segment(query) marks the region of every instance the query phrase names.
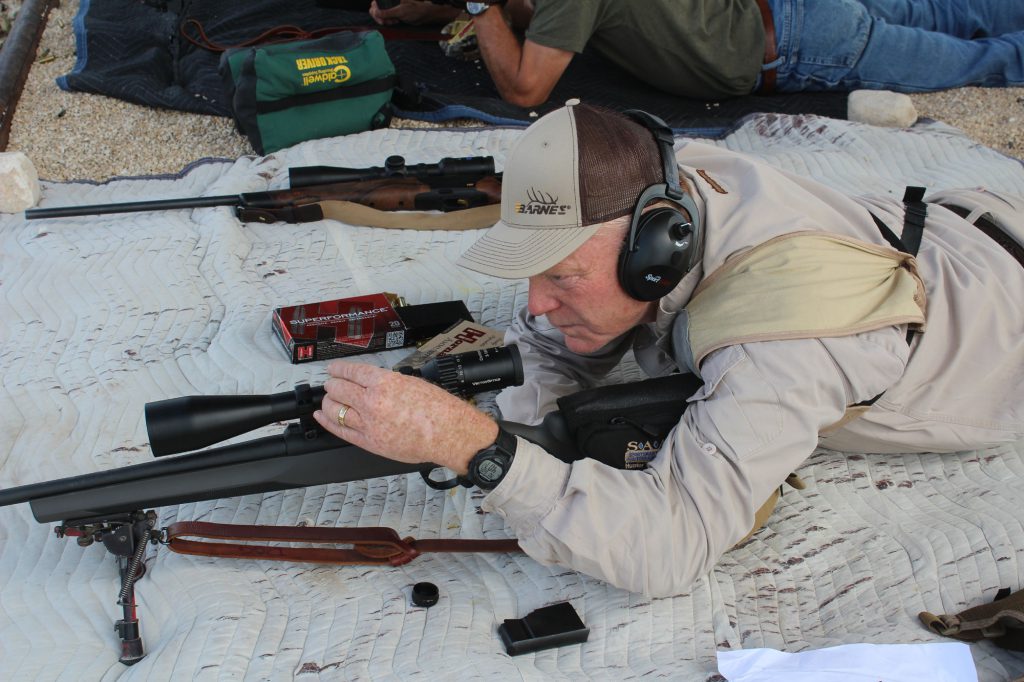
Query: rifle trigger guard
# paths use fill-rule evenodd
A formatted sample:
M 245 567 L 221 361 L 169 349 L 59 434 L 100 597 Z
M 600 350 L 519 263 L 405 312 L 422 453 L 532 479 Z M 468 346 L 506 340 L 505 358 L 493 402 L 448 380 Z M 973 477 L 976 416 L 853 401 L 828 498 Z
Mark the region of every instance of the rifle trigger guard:
M 243 222 L 251 222 L 270 223 L 277 222 L 277 218 L 271 210 L 264 209 L 249 208 L 238 206 L 235 211 L 237 217 Z

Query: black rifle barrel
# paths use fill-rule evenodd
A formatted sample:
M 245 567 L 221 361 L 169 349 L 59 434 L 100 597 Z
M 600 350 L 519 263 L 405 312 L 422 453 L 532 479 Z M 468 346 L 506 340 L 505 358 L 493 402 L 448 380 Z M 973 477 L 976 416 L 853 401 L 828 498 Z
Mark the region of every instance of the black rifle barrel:
M 0 490 L 0 507 L 59 495 L 80 493 L 87 490 L 108 488 L 137 481 L 147 476 L 160 477 L 228 465 L 253 462 L 268 458 L 286 456 L 287 450 L 283 433 L 271 436 L 178 457 L 152 461 L 139 464 Z
M 154 200 L 133 202 L 29 209 L 24 212 L 27 220 L 119 213 L 195 208 L 238 205 L 240 201 L 240 195 L 223 195 L 210 197 L 196 197 L 162 200 Z
M 279 434 L 203 451 L 151 461 L 136 465 L 0 490 L 0 507 L 29 502 L 34 516 L 39 523 L 97 518 L 107 515 L 178 504 L 352 481 L 416 472 L 429 472 L 435 464 L 405 464 L 375 455 L 321 431 L 312 439 L 295 423 Z M 542 424 L 533 426 L 501 421 L 505 430 L 535 442 L 563 461 L 572 462 L 580 458 L 560 412 L 547 414 Z
M 232 445 L 131 466 L 18 487 L 0 491 L 0 507 L 29 501 L 34 516 L 40 523 L 99 517 L 109 514 L 176 504 L 372 478 L 433 469 L 433 464 L 405 464 L 377 456 L 322 431 L 310 439 L 298 425 L 290 425 L 283 433 Z

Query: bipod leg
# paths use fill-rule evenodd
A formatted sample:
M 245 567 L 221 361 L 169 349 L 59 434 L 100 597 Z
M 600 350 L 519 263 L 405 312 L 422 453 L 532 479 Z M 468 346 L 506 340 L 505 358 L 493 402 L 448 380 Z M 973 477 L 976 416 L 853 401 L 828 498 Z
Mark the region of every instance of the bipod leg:
M 145 574 L 144 557 L 147 545 L 153 536 L 153 528 L 156 517 L 155 512 L 139 513 L 134 514 L 130 522 L 107 529 L 100 535 L 105 548 L 117 557 L 121 582 L 121 586 L 118 597 L 118 603 L 122 608 L 123 618 L 115 622 L 114 628 L 121 641 L 121 655 L 118 661 L 127 666 L 135 664 L 145 656 L 140 632 L 134 586 L 135 582 Z
M 115 622 L 114 629 L 121 641 L 121 654 L 118 660 L 123 664 L 130 666 L 142 659 L 145 655 L 141 638 L 135 598 L 134 582 L 140 577 L 136 560 L 136 554 L 131 557 L 118 557 L 119 572 L 121 577 L 122 585 L 119 594 L 118 603 L 122 608 L 122 619 Z M 145 551 L 145 542 L 149 537 L 145 537 L 143 542 L 138 543 L 137 550 Z

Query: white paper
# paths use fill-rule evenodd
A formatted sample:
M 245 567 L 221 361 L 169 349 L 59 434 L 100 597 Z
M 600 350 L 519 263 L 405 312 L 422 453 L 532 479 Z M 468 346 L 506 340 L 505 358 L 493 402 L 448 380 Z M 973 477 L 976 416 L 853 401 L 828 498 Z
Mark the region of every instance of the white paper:
M 790 653 L 769 649 L 753 649 L 717 652 L 719 673 L 731 682 L 856 682 L 977 682 L 977 671 L 968 645 L 960 642 L 917 644 L 854 644 L 794 653 Z

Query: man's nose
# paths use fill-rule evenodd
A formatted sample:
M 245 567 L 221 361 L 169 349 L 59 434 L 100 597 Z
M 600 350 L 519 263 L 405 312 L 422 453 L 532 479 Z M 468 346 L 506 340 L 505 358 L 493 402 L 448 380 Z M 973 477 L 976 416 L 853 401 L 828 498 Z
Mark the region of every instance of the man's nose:
M 528 300 L 528 310 L 532 315 L 537 316 L 545 315 L 558 307 L 558 301 L 550 292 L 543 278 L 541 277 L 529 277 Z

